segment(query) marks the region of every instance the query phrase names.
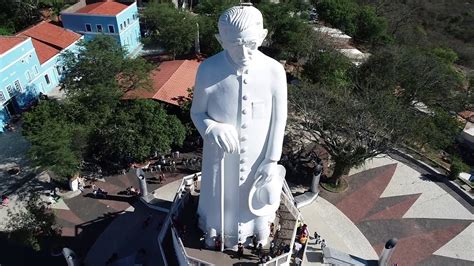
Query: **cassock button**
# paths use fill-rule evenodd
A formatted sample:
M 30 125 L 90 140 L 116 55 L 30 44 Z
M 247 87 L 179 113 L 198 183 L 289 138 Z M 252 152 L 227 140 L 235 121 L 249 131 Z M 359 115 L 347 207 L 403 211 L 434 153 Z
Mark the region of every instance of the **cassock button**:
M 243 158 L 240 160 L 240 164 L 243 164 L 247 162 L 247 158 Z
M 247 167 L 244 166 L 240 168 L 240 172 L 243 172 L 247 171 Z
M 246 178 L 244 176 L 240 176 L 240 180 L 244 181 L 243 180 Z
M 244 71 L 245 74 L 248 74 L 250 72 L 248 71 L 250 70 L 246 69 Z
M 245 153 L 246 152 L 246 148 L 244 147 L 243 147 L 240 149 L 240 153 Z
M 248 98 L 247 94 L 246 96 L 245 94 L 242 98 L 244 99 L 242 100 L 247 100 Z
M 247 110 L 245 109 L 243 109 L 242 112 L 244 115 L 247 114 Z
M 249 83 L 248 82 L 247 79 L 244 79 L 243 82 L 245 84 Z
M 240 126 L 244 129 L 247 128 L 247 124 L 245 123 Z
M 246 141 L 248 138 L 248 136 L 246 135 L 242 135 L 244 136 L 241 136 L 240 140 L 242 141 Z

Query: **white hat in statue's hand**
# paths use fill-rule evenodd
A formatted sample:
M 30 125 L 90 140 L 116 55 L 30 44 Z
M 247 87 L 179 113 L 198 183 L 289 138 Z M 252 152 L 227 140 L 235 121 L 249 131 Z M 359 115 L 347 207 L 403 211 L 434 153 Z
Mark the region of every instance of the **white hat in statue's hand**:
M 284 167 L 278 164 L 278 167 L 277 175 L 270 178 L 272 180 L 269 182 L 260 182 L 263 176 L 259 176 L 254 182 L 250 191 L 249 196 L 248 202 L 250 211 L 254 214 L 258 216 L 264 216 L 274 214 L 279 207 L 281 191 L 282 191 L 283 181 L 285 177 L 286 171 Z

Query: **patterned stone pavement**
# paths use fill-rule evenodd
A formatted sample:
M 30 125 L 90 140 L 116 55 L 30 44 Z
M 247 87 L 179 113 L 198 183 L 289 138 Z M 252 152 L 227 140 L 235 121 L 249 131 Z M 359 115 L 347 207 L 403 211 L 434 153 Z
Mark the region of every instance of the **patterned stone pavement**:
M 349 189 L 343 193 L 335 194 L 322 190 L 320 196 L 327 200 L 334 205 L 341 211 L 355 224 L 368 240 L 378 254 L 382 251 L 384 245 L 387 240 L 394 237 L 399 239 L 398 243 L 389 265 L 396 263 L 400 265 L 474 265 L 474 223 L 473 207 L 459 197 L 453 196 L 451 191 L 441 183 L 431 180 L 428 176 L 417 171 L 403 163 L 388 157 L 380 157 L 370 161 L 362 168 L 351 171 L 351 175 L 346 179 L 349 183 Z

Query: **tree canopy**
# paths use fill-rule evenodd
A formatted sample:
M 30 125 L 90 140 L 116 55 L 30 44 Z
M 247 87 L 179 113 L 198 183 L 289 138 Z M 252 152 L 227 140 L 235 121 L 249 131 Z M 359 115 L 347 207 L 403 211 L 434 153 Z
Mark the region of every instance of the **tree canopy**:
M 121 102 L 116 109 L 114 116 L 109 119 L 103 128 L 96 129 L 96 137 L 93 143 L 99 147 L 98 152 L 99 157 L 112 161 L 119 162 L 123 164 L 131 161 L 143 161 L 150 157 L 155 151 L 166 152 L 183 143 L 186 131 L 184 127 L 177 117 L 172 115 L 168 115 L 159 103 L 151 100 L 134 100 Z
M 366 159 L 388 151 L 405 140 L 412 127 L 413 117 L 397 99 L 394 95 L 383 91 L 375 91 L 370 88 L 362 87 L 358 84 L 353 83 L 343 88 L 330 87 L 323 83 L 304 83 L 300 86 L 289 89 L 289 100 L 291 109 L 294 114 L 294 130 L 302 130 L 311 141 L 319 142 L 328 152 L 335 163 L 332 178 L 337 183 L 340 177 L 348 174 L 350 168 L 364 163 Z
M 314 2 L 320 18 L 324 21 L 339 29 L 355 38 L 357 41 L 374 45 L 387 43 L 391 41 L 391 36 L 387 33 L 388 21 L 383 17 L 378 15 L 373 7 L 368 5 L 360 5 L 354 0 L 314 0 Z
M 115 40 L 108 37 L 99 36 L 93 40 L 82 44 L 77 55 L 70 53 L 65 55 L 64 65 L 66 69 L 61 84 L 66 93 L 66 99 L 61 101 L 53 100 L 42 100 L 32 111 L 25 114 L 25 121 L 23 133 L 32 145 L 30 153 L 31 158 L 36 165 L 51 169 L 60 177 L 67 178 L 81 170 L 82 162 L 86 161 L 99 164 L 125 167 L 127 163 L 136 161 L 141 162 L 156 151 L 165 153 L 172 147 L 181 145 L 186 131 L 181 122 L 173 116 L 167 114 L 159 103 L 148 100 L 121 100 L 125 92 L 137 89 L 146 89 L 150 87 L 149 72 L 153 67 L 141 58 L 129 58 Z
M 175 57 L 179 55 L 188 54 L 194 46 L 197 33 L 196 19 L 187 11 L 177 9 L 171 4 L 163 4 L 155 2 L 151 2 L 143 12 L 143 18 L 147 27 L 151 34 L 145 41 L 145 43 L 158 43 Z

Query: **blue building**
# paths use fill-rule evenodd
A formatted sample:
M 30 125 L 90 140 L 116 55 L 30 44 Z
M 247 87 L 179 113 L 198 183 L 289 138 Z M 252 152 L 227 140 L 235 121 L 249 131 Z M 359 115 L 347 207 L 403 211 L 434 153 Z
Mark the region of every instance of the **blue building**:
M 128 51 L 129 55 L 134 56 L 139 52 L 142 46 L 140 40 L 140 31 L 138 11 L 136 2 L 129 5 L 116 2 L 100 2 L 88 5 L 74 12 L 61 12 L 61 19 L 64 27 L 81 34 L 85 36 L 85 40 L 90 40 L 101 34 L 107 35 L 116 39 L 118 43 Z
M 58 86 L 64 67 L 61 62 L 61 53 L 65 51 L 74 51 L 78 48 L 77 44 L 79 40 L 84 39 L 81 35 L 64 29 L 49 22 L 43 21 L 19 33 L 15 36 L 0 36 L 0 132 L 3 132 L 5 125 L 13 115 L 17 114 L 28 108 L 41 92 L 46 94 Z

